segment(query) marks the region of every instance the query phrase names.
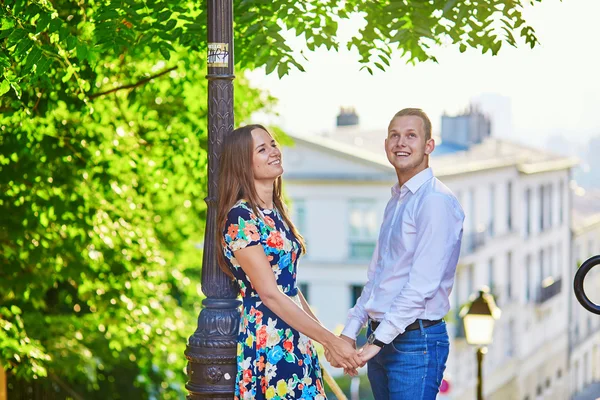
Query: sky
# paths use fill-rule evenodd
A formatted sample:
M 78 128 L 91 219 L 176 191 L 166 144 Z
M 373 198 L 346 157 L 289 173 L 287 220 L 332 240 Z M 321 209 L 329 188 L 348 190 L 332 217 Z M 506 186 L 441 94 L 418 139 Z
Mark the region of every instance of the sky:
M 493 136 L 533 145 L 556 148 L 560 137 L 573 145 L 584 143 L 593 136 L 600 135 L 600 25 L 596 22 L 600 14 L 600 0 L 546 0 L 532 7 L 527 6 L 524 12 L 527 21 L 534 29 L 541 44 L 532 49 L 521 41 L 516 49 L 505 43 L 497 56 L 470 49 L 463 53 L 451 46 L 434 49 L 439 63 L 429 62 L 408 66 L 396 52 L 396 59 L 386 73 L 374 68 L 374 76 L 359 70 L 358 55 L 344 50 L 339 52 L 322 50 L 307 53 L 308 61 L 303 62 L 306 72 L 295 71 L 279 80 L 276 73 L 266 76 L 263 68 L 248 73 L 251 84 L 267 90 L 278 99 L 277 116 L 257 115 L 259 122 L 276 124 L 292 134 L 318 134 L 335 130 L 335 118 L 342 106 L 355 108 L 360 117 L 360 126 L 366 130 L 381 130 L 384 135 L 390 116 L 404 107 L 418 107 L 424 109 L 432 119 L 434 133 L 438 133 L 442 113 L 452 115 L 464 110 L 474 101 L 483 99 L 482 107 L 496 115 Z M 339 28 L 343 37 L 357 28 L 361 22 L 358 18 Z M 290 44 L 295 49 L 299 44 L 291 39 Z

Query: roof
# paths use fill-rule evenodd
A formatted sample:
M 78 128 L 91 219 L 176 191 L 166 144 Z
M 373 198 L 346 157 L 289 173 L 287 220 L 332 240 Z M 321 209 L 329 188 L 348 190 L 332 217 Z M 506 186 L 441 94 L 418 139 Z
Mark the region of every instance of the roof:
M 467 149 L 442 143 L 436 147 L 431 157 L 431 166 L 435 169 L 436 175 L 440 177 L 515 166 L 521 174 L 531 174 L 561 170 L 572 168 L 578 164 L 578 160 L 574 158 L 561 156 L 545 151 L 498 139 L 488 138 L 484 142 L 474 145 Z M 332 136 L 308 135 L 288 135 L 297 142 L 372 164 L 374 166 L 388 170 L 393 170 L 387 159 L 383 149 L 383 133 L 377 133 L 358 135 L 357 131 L 343 130 Z
M 600 396 L 600 382 L 596 382 L 588 385 L 582 390 L 578 393 L 572 397 L 572 400 L 597 400 Z

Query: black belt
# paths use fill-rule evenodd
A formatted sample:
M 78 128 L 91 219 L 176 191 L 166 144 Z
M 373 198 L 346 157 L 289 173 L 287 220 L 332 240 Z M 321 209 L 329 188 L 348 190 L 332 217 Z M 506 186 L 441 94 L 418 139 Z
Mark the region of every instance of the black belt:
M 417 330 L 420 329 L 419 320 L 422 324 L 424 328 L 439 324 L 444 320 L 440 319 L 436 320 L 431 320 L 417 319 L 416 321 L 408 325 L 405 329 L 407 331 Z M 372 320 L 368 320 L 372 331 L 376 330 L 380 323 L 380 322 Z

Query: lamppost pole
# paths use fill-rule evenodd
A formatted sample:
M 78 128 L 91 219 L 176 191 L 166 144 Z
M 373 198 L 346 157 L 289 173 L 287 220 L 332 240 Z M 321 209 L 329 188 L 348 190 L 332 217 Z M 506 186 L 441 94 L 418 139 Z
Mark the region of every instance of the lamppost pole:
M 207 0 L 208 12 L 208 61 L 208 183 L 207 212 L 201 282 L 206 298 L 203 302 L 203 308 L 198 318 L 198 327 L 189 340 L 185 354 L 188 361 L 187 370 L 188 380 L 186 387 L 189 392 L 187 400 L 214 399 L 233 399 L 236 370 L 236 351 L 240 301 L 236 299 L 238 294 L 232 282 L 218 267 L 216 256 L 216 217 L 218 169 L 222 142 L 224 135 L 232 131 L 234 122 L 233 105 L 233 0 Z
M 464 306 L 459 314 L 463 320 L 465 332 L 466 340 L 468 344 L 477 346 L 477 350 L 476 354 L 477 358 L 477 400 L 483 400 L 483 362 L 484 356 L 487 352 L 487 345 L 492 344 L 495 320 L 499 318 L 501 314 L 501 310 L 496 306 L 494 298 L 489 292 L 488 287 L 483 287 L 477 296 L 473 294 L 471 297 L 470 303 Z
M 483 400 L 483 360 L 484 356 L 487 352 L 487 348 L 484 346 L 480 346 L 477 350 L 477 400 Z

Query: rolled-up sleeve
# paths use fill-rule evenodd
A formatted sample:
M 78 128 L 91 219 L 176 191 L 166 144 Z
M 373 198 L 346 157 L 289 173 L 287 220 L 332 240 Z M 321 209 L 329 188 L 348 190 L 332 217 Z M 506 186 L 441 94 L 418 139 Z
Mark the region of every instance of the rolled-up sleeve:
M 464 216 L 461 210 L 456 207 L 449 197 L 443 194 L 433 194 L 425 198 L 415 217 L 416 227 L 416 245 L 408 280 L 398 295 L 394 299 L 390 308 L 375 332 L 375 336 L 384 343 L 390 343 L 398 335 L 403 333 L 408 325 L 415 321 L 424 312 L 427 301 L 431 299 L 438 289 L 446 273 L 446 269 L 455 250 L 460 244 Z

